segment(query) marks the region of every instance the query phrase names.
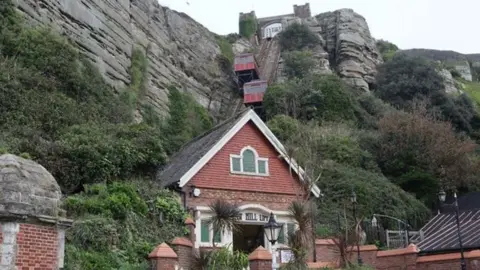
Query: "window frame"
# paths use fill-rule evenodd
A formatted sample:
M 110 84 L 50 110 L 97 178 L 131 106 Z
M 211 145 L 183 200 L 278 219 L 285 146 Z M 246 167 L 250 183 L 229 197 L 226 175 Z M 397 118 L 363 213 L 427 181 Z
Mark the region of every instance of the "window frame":
M 269 160 L 268 158 L 264 158 L 259 156 L 257 151 L 252 147 L 250 146 L 246 146 L 241 150 L 239 155 L 234 154 L 230 154 L 230 173 L 233 174 L 247 175 L 258 176 L 269 176 Z M 244 172 L 243 167 L 243 156 L 244 152 L 249 150 L 254 153 L 254 158 L 255 172 Z M 240 159 L 240 171 L 235 171 L 233 167 L 233 159 L 235 158 Z M 259 161 L 264 161 L 265 163 L 265 173 L 260 173 L 259 170 Z

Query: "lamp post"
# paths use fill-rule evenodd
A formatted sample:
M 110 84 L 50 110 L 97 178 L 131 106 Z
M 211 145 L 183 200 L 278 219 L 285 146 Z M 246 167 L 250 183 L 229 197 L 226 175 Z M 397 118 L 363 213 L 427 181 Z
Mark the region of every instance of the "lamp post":
M 272 259 L 272 269 L 275 270 L 276 262 L 276 256 L 274 248 L 274 246 L 277 241 L 279 236 L 279 232 L 282 226 L 277 223 L 274 217 L 273 213 L 270 213 L 269 221 L 264 226 L 264 232 L 267 238 L 271 245 Z
M 464 257 L 464 253 L 462 239 L 460 226 L 459 215 L 459 209 L 457 196 L 455 191 L 454 193 L 454 204 L 455 210 L 456 224 L 459 242 L 460 249 L 461 255 L 461 270 L 465 270 L 467 269 Z M 446 195 L 445 191 L 441 190 L 438 194 L 438 197 L 441 204 L 443 204 L 444 203 L 446 199 Z
M 351 201 L 353 205 L 353 214 L 355 223 L 356 225 L 356 208 L 357 200 L 355 191 L 352 190 Z M 357 257 L 358 265 L 362 266 L 362 260 L 360 256 L 359 239 L 359 233 L 360 232 L 356 231 L 357 239 Z

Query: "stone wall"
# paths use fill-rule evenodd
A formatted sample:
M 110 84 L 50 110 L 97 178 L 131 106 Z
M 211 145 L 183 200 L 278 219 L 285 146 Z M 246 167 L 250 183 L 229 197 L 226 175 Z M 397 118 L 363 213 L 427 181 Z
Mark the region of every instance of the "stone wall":
M 214 35 L 201 25 L 183 13 L 179 13 L 159 5 L 157 0 L 88 0 L 82 1 L 60 0 L 14 0 L 18 5 L 18 9 L 23 13 L 30 23 L 50 26 L 73 41 L 82 53 L 88 57 L 99 69 L 107 81 L 119 91 L 123 91 L 130 82 L 129 70 L 133 48 L 137 46 L 147 53 L 149 64 L 148 89 L 143 101 L 151 105 L 160 113 L 165 114 L 168 110 L 167 86 L 174 84 L 193 94 L 197 101 L 205 107 L 209 107 L 216 116 L 222 111 L 230 111 L 238 98 L 233 93 L 234 83 L 231 68 L 223 65 L 216 59 L 221 52 Z
M 303 5 L 294 5 L 294 13 L 295 17 L 302 18 L 307 18 L 311 17 L 311 14 L 310 5 L 311 4 L 307 3 Z
M 9 154 L 0 155 L 0 213 L 0 270 L 13 270 L 17 269 L 28 270 L 56 270 L 63 267 L 64 255 L 65 229 L 71 225 L 72 221 L 64 218 L 65 211 L 60 208 L 61 193 L 60 188 L 51 174 L 42 166 L 30 160 Z

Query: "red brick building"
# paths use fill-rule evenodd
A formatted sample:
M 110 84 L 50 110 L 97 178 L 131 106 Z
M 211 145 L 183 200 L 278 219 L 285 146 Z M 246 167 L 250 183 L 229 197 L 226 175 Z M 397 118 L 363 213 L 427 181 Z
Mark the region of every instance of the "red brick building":
M 195 229 L 194 248 L 212 247 L 213 229 L 206 224 L 212 214 L 209 207 L 210 203 L 218 198 L 222 198 L 239 205 L 242 212 L 240 222 L 242 230 L 238 232 L 226 232 L 216 236 L 216 246 L 228 246 L 234 249 L 250 252 L 261 245 L 267 248 L 271 248 L 263 232 L 263 225 L 267 223 L 270 212 L 274 214 L 277 222 L 284 225 L 277 248 L 288 244 L 286 239 L 287 231 L 294 229 L 296 225 L 288 211 L 289 204 L 302 195 L 303 170 L 296 165 L 286 154 L 285 148 L 253 110 L 246 110 L 186 144 L 159 173 L 157 177 L 163 186 L 174 187 L 181 192 L 184 205 L 192 215 L 195 223 Z M 320 190 L 315 185 L 311 191 L 314 196 L 319 196 Z

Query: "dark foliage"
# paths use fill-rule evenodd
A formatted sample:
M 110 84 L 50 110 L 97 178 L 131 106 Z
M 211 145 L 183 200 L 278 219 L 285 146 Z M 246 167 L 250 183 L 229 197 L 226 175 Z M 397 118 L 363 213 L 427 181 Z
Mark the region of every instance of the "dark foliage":
M 305 49 L 312 48 L 320 44 L 320 40 L 318 36 L 309 29 L 307 25 L 295 23 L 289 26 L 285 29 L 279 34 L 280 38 L 280 45 L 283 51 L 301 50 Z
M 439 112 L 442 116 L 444 120 L 451 121 L 455 127 L 463 131 L 470 132 L 472 131 L 471 121 L 477 113 L 466 96 L 452 97 L 446 94 L 443 89 L 443 79 L 436 71 L 434 66 L 425 60 L 420 58 L 410 58 L 403 55 L 398 55 L 381 66 L 377 78 L 377 89 L 375 92 L 378 97 L 398 108 L 409 108 L 417 101 L 421 100 L 426 101 L 429 105 L 429 110 Z

